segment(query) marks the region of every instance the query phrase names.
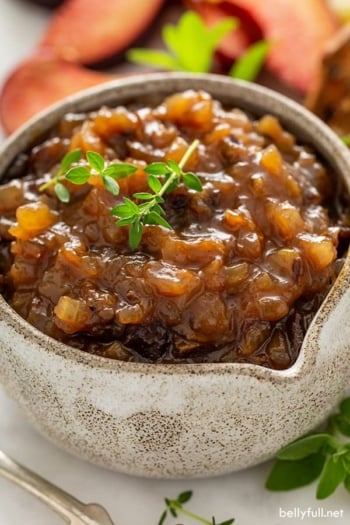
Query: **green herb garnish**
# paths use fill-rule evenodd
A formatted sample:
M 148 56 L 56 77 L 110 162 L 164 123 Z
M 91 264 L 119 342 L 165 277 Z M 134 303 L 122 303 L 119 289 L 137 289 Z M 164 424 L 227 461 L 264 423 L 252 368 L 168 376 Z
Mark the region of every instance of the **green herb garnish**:
M 199 141 L 195 140 L 190 146 L 178 164 L 172 160 L 166 162 L 156 162 L 147 166 L 144 170 L 148 175 L 148 185 L 153 193 L 144 192 L 133 194 L 133 198 L 139 201 L 145 201 L 138 204 L 128 198 L 124 197 L 123 203 L 112 209 L 111 214 L 119 217 L 117 224 L 119 226 L 125 226 L 130 225 L 129 234 L 129 244 L 131 248 L 135 249 L 139 244 L 141 240 L 144 226 L 157 224 L 169 229 L 173 227 L 164 219 L 165 212 L 161 205 L 164 202 L 163 195 L 169 193 L 175 189 L 181 182 L 190 189 L 197 191 L 202 191 L 202 185 L 199 178 L 193 173 L 182 171 L 185 165 L 193 153 L 198 147 Z
M 186 491 L 179 494 L 176 499 L 171 499 L 165 498 L 165 503 L 166 507 L 161 515 L 159 520 L 158 525 L 163 525 L 169 513 L 173 517 L 177 518 L 179 514 L 181 514 L 205 525 L 231 525 L 235 521 L 233 518 L 220 523 L 216 522 L 215 517 L 212 517 L 210 521 L 182 507 L 191 499 L 193 494 L 192 491 Z
M 342 137 L 341 138 L 345 145 L 350 146 L 350 134 L 348 135 L 346 135 Z
M 86 156 L 87 166 L 78 166 L 72 167 L 72 164 L 78 163 L 82 156 L 81 150 L 77 149 L 66 154 L 62 160 L 60 167 L 54 177 L 44 184 L 40 186 L 39 190 L 44 191 L 53 185 L 56 194 L 59 200 L 65 203 L 70 202 L 70 194 L 67 188 L 61 182 L 67 180 L 73 184 L 80 185 L 87 183 L 91 175 L 96 175 L 101 177 L 104 186 L 109 192 L 115 196 L 119 194 L 119 187 L 117 180 L 128 176 L 134 173 L 137 169 L 134 165 L 126 163 L 113 163 L 107 164 L 105 160 L 99 153 L 92 151 L 87 151 Z
M 210 71 L 212 65 L 214 54 L 219 44 L 226 35 L 236 28 L 238 24 L 236 19 L 232 18 L 226 18 L 210 28 L 206 26 L 201 17 L 196 13 L 192 11 L 187 11 L 180 18 L 177 25 L 168 24 L 163 27 L 162 34 L 162 39 L 168 51 L 164 51 L 151 49 L 135 48 L 128 51 L 126 55 L 129 61 L 162 69 L 202 73 Z
M 165 212 L 161 205 L 164 201 L 164 195 L 173 191 L 181 182 L 190 189 L 201 192 L 202 186 L 200 179 L 193 173 L 183 171 L 184 167 L 193 153 L 199 147 L 199 141 L 195 140 L 186 151 L 179 163 L 172 160 L 165 162 L 155 162 L 145 167 L 144 171 L 148 174 L 148 185 L 152 193 L 146 192 L 138 192 L 133 194 L 134 201 L 124 196 L 123 202 L 112 209 L 110 213 L 119 218 L 117 225 L 121 227 L 129 225 L 129 244 L 132 249 L 136 248 L 140 243 L 145 225 L 159 225 L 169 229 L 173 229 L 165 218 Z M 63 182 L 66 180 L 77 185 L 83 185 L 87 183 L 92 174 L 101 177 L 105 189 L 114 196 L 118 196 L 120 188 L 117 180 L 132 175 L 137 170 L 136 166 L 126 163 L 106 163 L 105 159 L 97 152 L 87 151 L 86 156 L 87 166 L 79 165 L 71 167 L 80 160 L 82 155 L 81 150 L 74 150 L 64 157 L 56 174 L 47 182 L 41 185 L 39 190 L 43 191 L 53 186 L 58 199 L 67 204 L 70 200 L 70 194 Z
M 283 448 L 277 455 L 277 460 L 273 466 L 266 483 L 266 488 L 272 491 L 282 491 L 289 490 L 304 486 L 319 478 L 316 494 L 317 499 L 323 499 L 329 497 L 342 482 L 346 489 L 350 491 L 350 442 L 344 442 L 340 434 L 350 437 L 350 398 L 346 398 L 340 405 L 340 412 L 330 417 L 328 429 L 324 432 L 312 434 L 297 440 Z
M 201 16 L 192 11 L 187 11 L 180 18 L 177 25 L 168 24 L 163 27 L 162 36 L 166 51 L 154 49 L 135 48 L 128 51 L 126 55 L 129 61 L 161 69 L 199 73 L 205 73 L 210 71 L 212 66 L 215 52 L 224 37 L 238 27 L 238 21 L 234 18 L 225 18 L 212 27 L 206 26 Z M 236 61 L 229 72 L 232 77 L 253 82 L 261 69 L 271 46 L 269 42 L 259 41 L 248 48 L 244 54 Z
M 250 46 L 233 65 L 229 72 L 229 75 L 234 78 L 249 81 L 253 81 L 258 75 L 263 66 L 269 51 L 271 47 L 271 43 L 267 41 L 261 40 Z
M 53 186 L 56 194 L 59 200 L 65 203 L 70 202 L 70 195 L 68 189 L 61 183 L 65 178 L 66 173 L 70 168 L 73 164 L 77 163 L 81 159 L 82 153 L 81 149 L 77 149 L 67 153 L 63 158 L 61 162 L 58 170 L 54 176 L 47 182 L 43 184 L 39 187 L 39 191 L 44 191 L 49 188 Z

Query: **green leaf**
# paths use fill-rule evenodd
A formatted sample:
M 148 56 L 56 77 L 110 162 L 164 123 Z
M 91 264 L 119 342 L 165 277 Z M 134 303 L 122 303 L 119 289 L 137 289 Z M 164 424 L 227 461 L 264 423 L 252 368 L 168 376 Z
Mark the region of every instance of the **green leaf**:
M 342 459 L 343 465 L 348 475 L 350 475 L 350 442 L 349 442 L 343 445 L 344 456 L 343 454 Z
M 116 222 L 116 225 L 120 227 L 123 227 L 129 225 L 133 223 L 135 219 L 135 216 L 129 216 L 131 217 L 126 217 Z
M 208 72 L 210 67 L 210 58 L 208 61 L 207 45 L 204 38 L 205 26 L 200 16 L 196 13 L 192 11 L 186 11 L 180 18 L 176 26 L 168 25 L 164 26 L 162 33 L 163 39 L 165 43 L 174 54 L 181 70 L 193 72 Z
M 124 197 L 123 201 L 125 205 L 129 206 L 129 209 L 133 211 L 134 213 L 135 214 L 139 214 L 139 209 L 138 205 L 133 202 L 133 201 L 126 197 Z
M 239 21 L 235 18 L 230 17 L 226 17 L 208 30 L 210 42 L 214 51 L 216 49 L 224 37 L 234 30 L 239 26 Z
M 104 186 L 108 192 L 115 196 L 117 196 L 119 193 L 120 189 L 119 185 L 111 176 L 105 175 L 102 178 Z
M 152 211 L 154 211 L 160 215 L 166 215 L 165 211 L 162 207 L 157 204 L 154 204 L 152 208 Z
M 316 495 L 317 499 L 324 499 L 331 495 L 336 489 L 345 479 L 347 474 L 345 469 L 341 458 L 335 458 L 332 456 L 330 456 L 325 463 L 318 483 Z
M 70 167 L 73 163 L 77 162 L 81 159 L 82 153 L 81 149 L 77 149 L 67 153 L 63 158 L 61 162 L 60 172 L 66 172 Z
M 149 201 L 147 200 L 152 200 L 154 197 L 155 196 L 151 194 L 146 192 L 137 192 L 139 193 L 134 193 L 133 196 L 135 199 L 144 200 Z
M 170 193 L 176 189 L 179 183 L 179 178 L 175 178 L 170 184 L 166 190 L 165 193 L 168 194 Z M 171 174 L 169 174 L 165 176 L 165 184 L 171 176 Z
M 320 454 L 314 454 L 302 459 L 294 461 L 278 459 L 273 466 L 266 482 L 266 488 L 271 491 L 285 491 L 290 490 L 310 484 L 313 481 L 320 475 L 326 458 Z
M 346 489 L 346 490 L 350 492 L 350 474 L 347 474 L 347 475 L 344 480 L 344 485 Z
M 104 176 L 109 176 L 115 179 L 118 179 L 125 178 L 131 175 L 137 171 L 137 167 L 131 164 L 125 163 L 112 163 L 102 171 Z
M 227 520 L 227 521 L 216 524 L 217 525 L 232 525 L 230 524 L 234 523 L 235 519 L 231 519 Z M 215 521 L 214 524 L 215 525 Z
M 168 229 L 172 229 L 172 226 L 160 215 L 155 211 L 152 211 L 146 215 L 144 219 L 144 223 L 146 224 L 153 225 L 160 225 Z
M 169 510 L 173 517 L 177 517 L 177 513 L 175 509 L 174 510 L 174 505 L 175 507 L 177 506 L 177 502 L 175 500 L 171 500 L 167 498 L 165 498 L 165 502 Z
M 135 220 L 131 225 L 129 232 L 129 244 L 132 249 L 136 249 L 138 246 L 141 240 L 143 231 L 142 226 L 138 220 Z
M 192 498 L 193 492 L 194 491 L 186 491 L 182 492 L 178 495 L 177 500 L 180 504 L 183 504 L 187 502 Z
M 86 183 L 91 175 L 89 170 L 85 167 L 81 166 L 72 168 L 66 173 L 65 178 L 74 184 L 78 185 L 82 185 Z
M 158 175 L 164 175 L 168 173 L 169 173 L 169 168 L 166 163 L 162 162 L 155 162 L 148 165 L 148 166 L 144 168 L 144 171 L 149 174 Z
M 350 419 L 350 397 L 346 398 L 340 403 L 340 412 L 345 415 L 347 415 Z
M 59 182 L 55 184 L 54 189 L 56 195 L 61 202 L 68 203 L 70 200 L 70 194 L 68 190 L 62 183 Z
M 221 21 L 213 28 L 207 28 L 200 15 L 192 11 L 186 11 L 180 18 L 176 26 L 169 24 L 163 27 L 162 36 L 164 41 L 169 50 L 173 53 L 176 61 L 182 70 L 193 72 L 208 72 L 210 69 L 215 49 L 224 36 L 234 29 L 235 23 L 232 19 L 228 19 Z
M 155 175 L 151 174 L 150 176 L 149 174 L 147 181 L 148 185 L 153 192 L 156 193 L 157 193 L 161 190 L 162 186 L 162 185 L 159 179 Z
M 339 431 L 344 435 L 350 437 L 350 418 L 346 415 L 341 414 L 337 414 L 333 416 L 332 417 L 332 421 Z
M 129 199 L 124 197 L 123 202 L 123 204 L 118 205 L 112 209 L 110 213 L 119 217 L 123 218 L 133 216 L 138 216 L 140 213 L 139 207 L 132 201 Z
M 105 161 L 103 157 L 98 153 L 93 151 L 87 151 L 86 156 L 87 159 L 90 166 L 100 174 L 103 170 L 105 165 Z
M 129 205 L 121 204 L 112 209 L 110 213 L 114 216 L 117 216 L 121 218 L 133 217 L 135 216 L 135 212 L 131 209 Z
M 170 159 L 169 159 L 167 164 L 170 170 L 174 172 L 180 178 L 183 173 L 180 167 L 174 160 Z
M 298 460 L 320 451 L 323 446 L 332 442 L 332 437 L 328 434 L 323 433 L 321 434 L 315 434 L 304 437 L 297 440 L 288 445 L 280 450 L 277 454 L 277 458 L 285 460 Z
M 159 525 L 163 525 L 167 516 L 167 512 L 165 509 L 164 511 L 160 517 L 158 524 Z
M 151 66 L 162 69 L 172 70 L 176 70 L 180 69 L 178 64 L 174 57 L 170 54 L 164 51 L 150 49 L 136 48 L 131 48 L 126 54 L 127 59 L 131 62 L 144 65 Z
M 162 29 L 162 38 L 164 43 L 169 50 L 170 51 L 169 55 L 174 57 L 173 58 L 178 66 L 179 65 L 177 59 L 180 53 L 181 54 L 182 48 L 178 46 L 178 33 L 177 35 L 178 30 L 176 25 L 169 24 L 165 24 Z
M 187 187 L 196 191 L 202 191 L 203 188 L 200 179 L 195 174 L 188 172 L 190 173 L 184 173 L 183 176 L 183 181 L 184 183 Z
M 346 135 L 342 137 L 341 138 L 345 145 L 350 146 L 350 135 Z
M 264 63 L 268 53 L 271 47 L 271 43 L 267 41 L 259 41 L 249 47 L 241 57 L 234 64 L 229 72 L 230 76 L 241 80 L 252 81 L 257 77 Z

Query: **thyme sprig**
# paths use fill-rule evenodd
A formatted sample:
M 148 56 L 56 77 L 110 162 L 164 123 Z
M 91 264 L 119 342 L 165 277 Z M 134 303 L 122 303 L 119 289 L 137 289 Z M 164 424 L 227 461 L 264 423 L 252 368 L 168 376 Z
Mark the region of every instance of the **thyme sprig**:
M 200 180 L 194 173 L 182 171 L 184 167 L 193 153 L 198 147 L 199 141 L 195 140 L 186 151 L 179 163 L 172 160 L 165 162 L 154 162 L 147 166 L 144 170 L 148 175 L 148 185 L 153 193 L 145 192 L 134 193 L 132 198 L 142 202 L 139 204 L 125 197 L 122 203 L 111 210 L 111 214 L 118 217 L 117 226 L 124 226 L 130 225 L 129 234 L 129 243 L 131 248 L 136 248 L 139 244 L 141 240 L 144 226 L 157 224 L 169 229 L 173 229 L 165 218 L 165 212 L 161 205 L 164 203 L 164 195 L 173 191 L 182 181 L 188 188 L 198 191 L 202 191 L 202 185 Z
M 87 151 L 86 156 L 87 166 L 77 165 L 79 166 L 72 166 L 80 161 L 82 157 L 82 152 L 79 148 L 67 153 L 63 158 L 56 174 L 50 180 L 39 187 L 39 191 L 43 191 L 53 186 L 57 197 L 61 201 L 65 203 L 69 202 L 71 197 L 68 188 L 61 182 L 65 180 L 77 185 L 81 185 L 86 184 L 91 176 L 95 175 L 101 178 L 103 184 L 107 191 L 116 196 L 119 194 L 119 184 L 116 180 L 127 177 L 136 171 L 137 167 L 131 164 L 125 163 L 113 163 L 107 164 L 105 160 L 99 153 L 92 151 Z
M 140 243 L 145 225 L 159 225 L 169 229 L 173 229 L 165 218 L 165 212 L 161 205 L 164 203 L 164 195 L 171 192 L 181 183 L 190 189 L 201 192 L 202 186 L 200 179 L 193 172 L 185 172 L 183 169 L 190 158 L 199 145 L 199 140 L 194 140 L 178 163 L 170 159 L 166 162 L 153 162 L 143 169 L 148 175 L 147 183 L 152 192 L 137 192 L 132 195 L 134 200 L 124 197 L 123 202 L 112 209 L 110 214 L 119 218 L 116 224 L 120 227 L 129 226 L 129 244 L 132 249 L 136 248 Z M 77 165 L 83 156 L 81 150 L 77 149 L 65 155 L 57 172 L 51 179 L 40 186 L 39 190 L 44 191 L 52 186 L 58 199 L 67 204 L 71 197 L 68 189 L 62 182 L 67 181 L 77 185 L 83 185 L 87 183 L 92 175 L 100 177 L 105 188 L 108 192 L 115 196 L 119 194 L 120 188 L 117 181 L 122 178 L 128 177 L 136 172 L 138 168 L 132 164 L 121 162 L 108 164 L 99 153 L 92 151 L 86 151 L 86 165 Z
M 223 522 L 218 523 L 214 516 L 209 520 L 184 508 L 183 505 L 189 501 L 192 497 L 193 493 L 192 491 L 186 491 L 179 494 L 176 499 L 164 498 L 166 508 L 162 513 L 159 519 L 158 525 L 163 525 L 169 513 L 173 517 L 177 518 L 179 514 L 181 514 L 196 521 L 205 525 L 230 525 L 236 521 L 232 518 Z
M 38 190 L 42 192 L 51 187 L 54 187 L 54 190 L 59 200 L 67 204 L 70 200 L 70 194 L 67 188 L 62 183 L 66 176 L 67 172 L 73 164 L 77 163 L 81 159 L 82 153 L 81 149 L 77 149 L 67 153 L 63 158 L 60 164 L 60 166 L 55 175 L 45 183 L 40 186 Z

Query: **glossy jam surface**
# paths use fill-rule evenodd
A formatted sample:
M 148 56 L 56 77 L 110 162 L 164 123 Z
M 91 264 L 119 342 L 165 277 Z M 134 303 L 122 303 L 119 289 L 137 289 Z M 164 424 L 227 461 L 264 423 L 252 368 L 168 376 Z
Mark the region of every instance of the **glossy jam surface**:
M 111 358 L 129 361 L 169 362 L 249 362 L 277 369 L 288 368 L 296 359 L 307 327 L 336 277 L 339 267 L 338 244 L 341 231 L 340 216 L 328 208 L 335 195 L 331 175 L 307 146 L 302 146 L 272 115 L 254 119 L 240 109 L 224 107 L 204 92 L 187 91 L 169 97 L 156 106 L 105 107 L 88 114 L 67 114 L 45 140 L 17 159 L 7 174 L 7 182 L 0 187 L 0 284 L 7 301 L 21 316 L 46 334 L 82 350 Z M 194 171 L 202 180 L 203 192 L 189 190 L 182 185 L 166 196 L 164 207 L 173 231 L 157 226 L 145 226 L 141 244 L 135 251 L 129 248 L 127 227 L 118 227 L 109 211 L 126 196 L 131 198 L 134 192 L 149 191 L 144 167 L 151 162 L 172 159 L 178 162 L 196 137 L 201 141 L 199 147 L 187 163 L 186 170 Z M 120 181 L 121 193 L 115 198 L 93 177 L 83 186 L 68 185 L 72 196 L 70 204 L 60 202 L 52 190 L 39 191 L 39 186 L 55 174 L 65 152 L 76 149 L 99 152 L 108 161 L 128 161 L 138 166 L 135 174 Z

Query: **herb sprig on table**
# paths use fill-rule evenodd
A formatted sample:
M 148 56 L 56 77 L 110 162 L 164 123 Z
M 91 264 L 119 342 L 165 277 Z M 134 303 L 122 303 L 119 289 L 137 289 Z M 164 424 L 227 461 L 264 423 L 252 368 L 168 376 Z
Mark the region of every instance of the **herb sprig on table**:
M 223 39 L 238 27 L 238 19 L 227 17 L 209 28 L 195 11 L 186 11 L 179 19 L 177 25 L 167 24 L 162 28 L 162 38 L 166 50 L 135 48 L 129 50 L 126 55 L 127 59 L 134 63 L 154 67 L 158 69 L 199 73 L 206 73 L 211 71 L 215 53 Z M 266 41 L 259 41 L 248 48 L 234 64 L 228 74 L 235 78 L 250 81 L 255 79 L 263 65 L 270 48 L 270 43 Z
M 137 192 L 132 195 L 134 200 L 124 197 L 123 202 L 115 207 L 110 211 L 111 215 L 118 217 L 117 226 L 122 227 L 129 226 L 129 244 L 132 249 L 136 249 L 141 240 L 145 225 L 159 225 L 169 229 L 173 229 L 165 217 L 165 212 L 162 206 L 164 202 L 164 195 L 173 191 L 182 183 L 188 188 L 197 191 L 202 191 L 202 185 L 200 179 L 193 173 L 184 171 L 185 165 L 199 145 L 199 140 L 194 140 L 178 163 L 171 159 L 166 162 L 153 162 L 143 169 L 148 175 L 147 183 L 151 192 Z M 80 149 L 69 152 L 65 155 L 57 172 L 50 180 L 40 186 L 39 190 L 44 191 L 52 186 L 60 202 L 68 203 L 71 197 L 68 188 L 62 183 L 66 180 L 76 185 L 83 185 L 89 182 L 91 176 L 100 177 L 105 188 L 108 192 L 115 196 L 119 194 L 120 188 L 117 181 L 122 178 L 128 177 L 137 171 L 137 167 L 131 164 L 121 162 L 108 164 L 99 153 L 91 151 L 86 152 L 87 166 L 79 165 L 73 166 L 82 159 L 82 153 Z
M 317 499 L 324 499 L 329 496 L 343 483 L 346 489 L 350 492 L 350 442 L 345 442 L 341 435 L 350 437 L 350 397 L 340 403 L 339 412 L 330 418 L 328 427 L 325 432 L 312 434 L 297 440 L 283 448 L 277 455 L 277 459 L 273 466 L 266 483 L 266 488 L 272 491 L 283 491 L 295 489 L 309 484 L 319 478 L 316 493 Z
M 181 514 L 196 521 L 205 525 L 230 525 L 236 521 L 232 518 L 223 522 L 217 522 L 214 516 L 210 520 L 206 519 L 199 515 L 194 513 L 183 507 L 183 505 L 189 501 L 192 497 L 193 493 L 192 491 L 186 491 L 179 494 L 176 499 L 165 498 L 165 504 L 166 508 L 161 515 L 157 525 L 164 525 L 169 513 L 173 517 L 177 518 L 179 514 Z

